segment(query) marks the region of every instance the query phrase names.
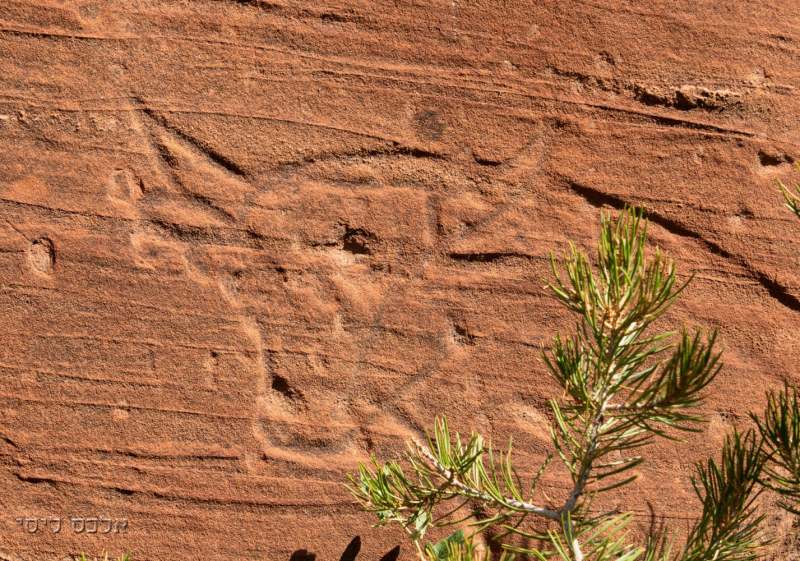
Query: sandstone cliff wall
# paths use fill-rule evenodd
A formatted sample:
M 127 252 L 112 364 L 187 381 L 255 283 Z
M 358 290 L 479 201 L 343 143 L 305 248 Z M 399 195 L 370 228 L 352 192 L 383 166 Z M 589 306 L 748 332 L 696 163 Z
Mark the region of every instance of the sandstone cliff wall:
M 400 530 L 373 531 L 341 485 L 344 473 L 372 454 L 391 458 L 441 412 L 460 430 L 478 429 L 499 441 L 514 435 L 525 475 L 550 450 L 546 401 L 559 392 L 546 376 L 536 348 L 573 321 L 541 288 L 549 273 L 548 251 L 564 249 L 569 238 L 590 249 L 599 230 L 599 213 L 644 204 L 652 221 L 651 240 L 679 260 L 680 276 L 698 275 L 664 324 L 720 325 L 726 365 L 708 405 L 709 431 L 686 444 L 660 443 L 620 502 L 648 517 L 647 501 L 678 526 L 693 515 L 692 461 L 715 453 L 728 427 L 762 405 L 763 389 L 799 375 L 800 276 L 796 267 L 800 225 L 783 206 L 776 180 L 798 177 L 790 163 L 800 155 L 800 15 L 792 2 L 403 0 L 99 1 L 3 0 L 0 14 L 0 548 L 9 558 L 62 559 L 71 554 L 134 551 L 137 559 L 338 559 L 360 535 L 360 560 L 375 560 L 401 544 L 400 560 L 411 557 Z M 72 530 L 69 517 L 126 519 L 126 531 L 92 534 Z M 28 532 L 17 517 L 61 517 L 64 528 Z M 559 495 L 558 473 L 543 483 L 549 494 Z

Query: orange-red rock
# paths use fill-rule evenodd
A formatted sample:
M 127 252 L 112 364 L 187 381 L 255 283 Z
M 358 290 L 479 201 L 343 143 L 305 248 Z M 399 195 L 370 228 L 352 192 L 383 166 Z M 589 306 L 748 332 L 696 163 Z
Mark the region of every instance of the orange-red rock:
M 679 260 L 680 276 L 698 275 L 663 325 L 720 325 L 726 366 L 705 409 L 712 423 L 686 445 L 661 441 L 620 501 L 649 520 L 648 501 L 674 525 L 695 514 L 690 478 L 693 461 L 716 453 L 728 427 L 762 406 L 764 388 L 798 378 L 800 225 L 783 206 L 776 180 L 798 178 L 790 163 L 799 157 L 800 17 L 793 2 L 594 1 L 572 2 L 508 0 L 332 1 L 4 0 L 0 6 L 0 523 L 0 551 L 10 559 L 61 559 L 80 553 L 135 551 L 135 559 L 344 559 L 377 560 L 401 544 L 400 560 L 413 557 L 401 530 L 372 530 L 341 484 L 345 473 L 373 454 L 389 459 L 442 412 L 464 433 L 474 428 L 501 442 L 514 434 L 521 473 L 530 475 L 550 448 L 546 400 L 560 394 L 538 358 L 537 346 L 573 321 L 541 288 L 549 273 L 548 250 L 562 250 L 570 238 L 588 249 L 595 244 L 601 211 L 643 204 L 651 219 L 651 240 Z M 127 530 L 76 534 L 69 518 L 127 519 Z M 55 534 L 48 520 L 32 534 L 17 517 L 61 517 L 63 529 Z M 548 495 L 559 496 L 558 472 L 544 482 Z

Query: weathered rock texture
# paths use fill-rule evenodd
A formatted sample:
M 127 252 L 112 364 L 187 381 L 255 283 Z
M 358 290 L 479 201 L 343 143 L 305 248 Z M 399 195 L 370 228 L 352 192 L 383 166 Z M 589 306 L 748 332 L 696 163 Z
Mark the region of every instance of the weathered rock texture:
M 720 325 L 726 365 L 708 405 L 709 430 L 684 444 L 660 443 L 619 502 L 649 518 L 650 509 L 681 526 L 696 513 L 689 478 L 694 460 L 716 453 L 727 428 L 763 403 L 763 389 L 799 375 L 800 276 L 794 264 L 800 244 L 800 225 L 783 206 L 776 180 L 792 180 L 800 110 L 800 16 L 793 2 L 394 0 L 109 1 L 5 0 L 0 4 L 0 379 L 0 547 L 9 558 L 59 559 L 79 553 L 134 551 L 137 559 L 337 559 L 361 549 L 358 560 L 376 560 L 400 544 L 404 560 L 411 552 L 400 530 L 372 530 L 342 485 L 344 472 L 372 454 L 389 459 L 442 412 L 462 431 L 476 428 L 501 441 L 514 434 L 521 471 L 529 475 L 550 449 L 546 401 L 560 393 L 545 373 L 536 348 L 573 321 L 541 288 L 549 273 L 548 251 L 564 249 L 569 238 L 591 249 L 599 229 L 599 213 L 644 204 L 651 219 L 651 240 L 677 258 L 682 279 L 697 270 L 697 277 L 663 325 Z M 75 533 L 69 518 L 100 517 L 128 520 L 127 532 Z M 28 533 L 15 517 L 61 517 L 64 528 Z M 556 469 L 543 485 L 549 496 L 560 497 L 563 475 Z

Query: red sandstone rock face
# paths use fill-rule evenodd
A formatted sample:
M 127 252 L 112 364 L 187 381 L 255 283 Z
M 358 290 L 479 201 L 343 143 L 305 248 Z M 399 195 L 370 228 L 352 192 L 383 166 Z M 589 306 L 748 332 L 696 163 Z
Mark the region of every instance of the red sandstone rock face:
M 698 276 L 662 325 L 720 325 L 726 365 L 706 409 L 712 423 L 688 444 L 660 443 L 620 501 L 648 518 L 648 504 L 679 526 L 695 513 L 689 477 L 692 461 L 715 454 L 728 427 L 762 405 L 764 388 L 799 375 L 800 278 L 796 266 L 800 226 L 783 206 L 776 180 L 792 180 L 798 145 L 800 19 L 792 2 L 692 2 L 431 0 L 394 2 L 276 0 L 171 2 L 150 0 L 124 2 L 3 0 L 0 10 L 0 304 L 2 323 L 0 354 L 0 547 L 10 558 L 61 559 L 71 554 L 134 551 L 136 559 L 339 559 L 353 538 L 361 536 L 359 560 L 375 560 L 401 544 L 400 560 L 412 557 L 401 530 L 372 530 L 343 487 L 343 473 L 372 454 L 391 459 L 440 412 L 461 431 L 477 429 L 500 441 L 514 434 L 522 474 L 531 474 L 550 448 L 546 401 L 560 393 L 545 373 L 536 348 L 573 321 L 543 290 L 548 251 L 564 248 L 569 238 L 590 249 L 599 231 L 599 212 L 644 204 L 651 219 L 651 241 L 679 260 L 680 274 Z M 75 533 L 69 518 L 103 517 L 98 534 Z M 34 533 L 15 517 L 61 517 L 61 532 L 42 521 Z M 549 496 L 559 496 L 563 480 L 557 469 L 544 484 Z M 104 519 L 127 520 L 127 529 L 112 528 Z

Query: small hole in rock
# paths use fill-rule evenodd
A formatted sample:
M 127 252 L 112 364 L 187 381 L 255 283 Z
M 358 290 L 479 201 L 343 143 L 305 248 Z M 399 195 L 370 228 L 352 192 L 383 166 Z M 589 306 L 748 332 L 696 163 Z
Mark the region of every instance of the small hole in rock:
M 764 151 L 759 151 L 758 155 L 760 164 L 763 166 L 777 166 L 781 165 L 785 163 L 790 163 L 794 160 L 792 158 L 784 154 L 771 154 Z
M 474 344 L 474 336 L 467 329 L 460 325 L 454 323 L 453 328 L 453 337 L 457 343 L 461 344 L 465 344 L 469 345 Z
M 371 233 L 361 228 L 353 228 L 345 227 L 345 233 L 343 237 L 343 249 L 351 253 L 364 255 L 371 254 L 371 250 L 369 246 L 370 242 L 375 241 L 375 236 Z
M 274 375 L 271 386 L 272 389 L 282 394 L 286 397 L 290 399 L 294 399 L 302 395 L 297 390 L 291 387 L 289 383 L 284 377 L 278 375 Z
M 33 269 L 41 273 L 48 274 L 50 273 L 55 263 L 55 253 L 54 246 L 51 240 L 47 238 L 40 238 L 33 241 L 29 250 L 29 256 L 31 265 Z

